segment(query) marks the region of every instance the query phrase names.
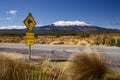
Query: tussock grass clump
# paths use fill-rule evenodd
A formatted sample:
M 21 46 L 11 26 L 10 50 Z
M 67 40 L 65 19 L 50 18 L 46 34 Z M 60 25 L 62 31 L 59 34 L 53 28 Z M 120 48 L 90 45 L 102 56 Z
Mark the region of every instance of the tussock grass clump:
M 105 74 L 107 70 L 106 66 L 106 62 L 102 56 L 100 54 L 91 52 L 90 53 L 84 52 L 83 53 L 79 53 L 72 55 L 72 57 L 70 59 L 70 63 L 68 69 L 69 67 L 68 72 L 70 74 L 68 74 L 71 78 L 69 79 L 74 80 L 103 80 Z
M 46 61 L 38 63 L 32 63 L 34 62 L 30 63 L 25 61 L 21 61 L 16 59 L 12 59 L 8 57 L 4 56 L 6 55 L 0 54 L 0 65 L 1 63 L 0 68 L 0 80 L 58 80 L 60 76 L 62 70 L 57 66 L 53 64 L 50 62 Z

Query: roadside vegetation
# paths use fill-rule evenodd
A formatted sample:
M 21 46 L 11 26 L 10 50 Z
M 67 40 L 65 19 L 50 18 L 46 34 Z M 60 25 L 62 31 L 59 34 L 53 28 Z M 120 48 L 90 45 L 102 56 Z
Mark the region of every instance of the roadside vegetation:
M 120 46 L 120 34 L 119 36 L 115 36 L 105 35 L 100 35 L 102 36 L 97 36 L 95 42 L 96 45 L 100 45 L 113 46 Z
M 97 45 L 112 46 L 118 46 L 119 48 L 120 44 L 120 34 L 118 33 L 107 33 L 109 34 L 105 33 L 104 34 L 102 33 L 81 33 L 79 34 L 35 34 L 35 44 L 44 44 L 55 45 L 59 44 L 60 46 L 60 44 L 65 45 Z M 25 33 L 0 33 L 0 43 L 21 43 L 25 44 Z
M 40 62 L 42 61 L 35 63 L 37 62 L 30 62 L 27 60 L 22 60 L 22 57 L 18 58 L 13 58 L 13 56 L 8 56 L 6 57 L 7 54 L 0 54 L 0 65 L 1 63 L 0 70 L 0 80 L 58 80 L 58 79 L 60 76 L 62 69 L 61 71 L 61 67 L 58 66 L 53 63 L 46 61 Z
M 9 56 L 11 55 L 7 56 L 7 54 L 4 54 L 0 53 L 0 80 L 120 80 L 120 72 L 114 71 L 109 69 L 107 64 L 107 60 L 101 55 L 99 53 L 91 52 L 87 53 L 83 52 L 84 53 L 78 53 L 71 55 L 70 59 L 66 62 L 58 63 L 60 62 L 50 62 L 49 59 L 47 59 L 43 61 L 34 62 L 34 61 L 29 62 L 27 59 L 21 59 L 24 57 L 20 55 L 13 56 L 15 55 Z M 20 56 L 22 57 L 19 57 Z

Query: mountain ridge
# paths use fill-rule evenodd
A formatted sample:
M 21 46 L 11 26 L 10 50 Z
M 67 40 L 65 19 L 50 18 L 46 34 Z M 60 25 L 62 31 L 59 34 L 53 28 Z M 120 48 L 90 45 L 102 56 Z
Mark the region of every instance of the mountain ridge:
M 37 26 L 33 28 L 33 32 L 40 33 L 44 33 L 45 35 L 45 33 L 49 34 L 54 33 L 63 33 L 61 34 L 66 33 L 74 33 L 89 32 L 94 32 L 92 33 L 97 32 L 99 33 L 100 31 L 101 33 L 104 32 L 102 33 L 107 32 L 105 33 L 109 32 L 113 33 L 111 32 L 120 32 L 120 30 L 118 29 L 110 29 L 97 26 L 92 25 L 87 23 L 83 21 L 77 21 L 79 20 L 75 21 L 58 21 L 50 25 L 41 26 Z M 25 27 L 24 29 L 0 29 L 0 32 L 15 33 L 24 33 L 28 31 Z

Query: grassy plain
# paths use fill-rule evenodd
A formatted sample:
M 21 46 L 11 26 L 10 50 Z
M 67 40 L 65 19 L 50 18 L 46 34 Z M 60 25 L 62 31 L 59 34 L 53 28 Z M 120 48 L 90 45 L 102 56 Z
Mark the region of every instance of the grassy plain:
M 101 55 L 98 53 L 92 52 L 88 52 L 90 53 L 75 53 L 75 55 L 71 55 L 70 59 L 66 62 L 52 62 L 47 59 L 40 61 L 36 62 L 32 61 L 30 61 L 27 59 L 27 55 L 24 55 L 15 53 L 0 53 L 0 80 L 120 80 L 120 71 L 114 71 L 110 69 L 109 68 L 107 64 L 107 60 Z M 70 35 L 38 35 L 40 34 L 35 35 L 35 44 L 42 44 L 57 45 L 55 44 L 64 45 L 93 45 L 116 46 L 120 46 L 120 34 L 116 33 L 118 34 L 88 34 Z M 25 43 L 25 36 L 20 34 L 17 35 L 13 34 L 1 35 L 0 39 L 0 43 Z
M 58 34 L 54 35 L 45 35 L 35 34 L 35 44 L 42 44 L 57 45 L 62 45 L 60 44 L 65 45 L 98 45 L 113 46 L 120 46 L 120 34 L 118 33 L 101 34 L 91 34 L 81 33 L 83 34 L 73 35 L 56 35 Z M 2 35 L 1 33 L 0 42 L 1 43 L 25 43 L 25 34 L 17 34 L 19 35 L 15 34 L 11 34 L 7 35 L 9 34 L 4 35 L 6 34 Z
M 107 62 L 103 57 L 103 56 L 98 53 L 94 53 L 89 52 L 91 53 L 77 53 L 73 55 L 72 54 L 69 60 L 70 61 L 64 62 L 50 62 L 49 59 L 47 59 L 41 62 L 42 61 L 35 62 L 33 61 L 29 62 L 24 55 L 19 54 L 15 53 L 16 54 L 10 53 L 0 53 L 0 65 L 1 63 L 0 70 L 0 80 L 120 80 L 120 72 L 114 71 L 108 68 L 106 62 Z M 10 54 L 12 55 L 9 55 Z

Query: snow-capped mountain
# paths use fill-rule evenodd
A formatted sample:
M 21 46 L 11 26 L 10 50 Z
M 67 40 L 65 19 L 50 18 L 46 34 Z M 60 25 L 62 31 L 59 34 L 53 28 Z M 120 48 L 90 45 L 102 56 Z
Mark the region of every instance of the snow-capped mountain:
M 77 21 L 79 20 L 75 21 L 58 21 L 54 23 L 52 23 L 56 26 L 63 26 L 61 27 L 68 26 L 91 26 L 91 24 L 89 24 L 83 21 Z

